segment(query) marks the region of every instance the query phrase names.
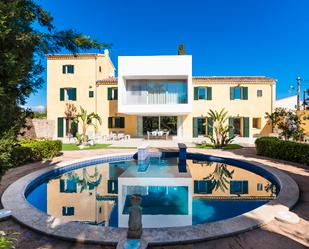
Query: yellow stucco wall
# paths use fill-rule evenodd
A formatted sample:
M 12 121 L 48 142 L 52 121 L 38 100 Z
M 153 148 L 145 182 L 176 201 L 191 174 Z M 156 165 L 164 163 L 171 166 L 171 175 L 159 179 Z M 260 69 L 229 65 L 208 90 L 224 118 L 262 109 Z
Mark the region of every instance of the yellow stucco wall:
M 66 108 L 66 103 L 73 103 L 77 108 L 78 112 L 81 105 L 89 113 L 96 111 L 96 105 L 101 104 L 96 102 L 96 98 L 89 98 L 89 91 L 93 91 L 96 95 L 96 82 L 97 80 L 114 76 L 115 69 L 106 51 L 105 54 L 95 55 L 79 55 L 75 57 L 72 55 L 64 56 L 66 55 L 59 55 L 49 56 L 47 62 L 47 119 L 55 120 L 56 124 L 55 126 L 54 137 L 57 137 L 57 131 L 58 127 L 57 120 L 58 117 L 65 117 L 64 113 Z M 77 88 L 77 97 L 76 101 L 60 101 L 60 88 Z M 74 65 L 74 74 L 62 74 L 62 66 L 68 64 Z M 104 113 L 96 112 L 103 118 Z M 89 132 L 94 132 L 94 128 L 90 127 Z M 79 124 L 79 130 L 81 130 L 81 124 Z M 101 72 L 99 71 L 101 66 Z M 104 103 L 105 98 L 102 102 Z
M 115 75 L 115 69 L 109 57 L 108 52 L 98 55 L 79 55 L 75 57 L 72 55 L 58 55 L 48 56 L 47 65 L 47 118 L 55 121 L 54 139 L 57 137 L 57 117 L 64 117 L 65 103 L 73 103 L 79 109 L 80 105 L 89 112 L 97 112 L 102 119 L 102 125 L 98 127 L 97 131 L 102 135 L 107 135 L 111 132 L 123 132 L 132 136 L 136 136 L 137 130 L 137 117 L 133 115 L 119 114 L 117 108 L 117 101 L 107 99 L 107 91 L 108 87 L 117 87 L 117 80 L 108 81 L 106 79 Z M 260 135 L 265 135 L 272 131 L 265 118 L 265 112 L 272 112 L 275 90 L 275 81 L 268 78 L 250 79 L 235 78 L 231 77 L 220 80 L 209 77 L 206 79 L 201 79 L 193 78 L 193 87 L 204 86 L 212 87 L 212 100 L 193 100 L 193 109 L 192 113 L 182 116 L 183 124 L 183 137 L 188 138 L 192 138 L 193 134 L 192 123 L 192 117 L 206 117 L 209 110 L 218 110 L 225 108 L 231 117 L 249 117 L 250 132 L 250 137 Z M 248 86 L 248 100 L 230 100 L 230 86 Z M 60 101 L 60 88 L 72 87 L 77 88 L 77 101 Z M 108 117 L 125 117 L 125 129 L 108 129 Z M 74 65 L 74 74 L 62 74 L 62 65 L 70 64 Z M 253 118 L 261 118 L 261 129 L 253 128 Z M 257 90 L 263 90 L 263 97 L 257 97 Z M 94 91 L 94 98 L 89 98 L 88 91 Z M 95 132 L 93 127 L 89 127 L 88 131 L 88 135 Z M 96 84 L 97 80 L 105 80 L 104 83 Z M 79 124 L 79 133 L 81 130 L 81 124 Z M 99 69 L 101 66 L 101 73 Z
M 303 111 L 299 111 L 297 112 L 301 119 L 302 123 L 302 128 L 304 129 L 304 133 L 307 135 L 309 135 L 309 110 L 301 110 Z
M 66 193 L 60 192 L 60 179 L 66 180 L 69 176 L 64 175 L 59 179 L 54 179 L 48 182 L 47 187 L 47 213 L 56 217 L 60 217 L 67 221 L 83 221 L 96 222 L 100 223 L 104 221 L 104 222 L 108 222 L 110 213 L 114 205 L 114 201 L 102 201 L 96 200 L 96 195 L 105 196 L 111 196 L 111 194 L 108 194 L 107 190 L 109 175 L 109 169 L 108 165 L 96 167 L 98 169 L 99 177 L 101 174 L 102 179 L 100 183 L 97 187 L 92 190 L 86 189 L 81 192 L 81 186 L 77 186 L 77 193 Z M 74 207 L 74 216 L 62 216 L 62 207 Z M 79 169 L 73 172 L 78 175 L 80 179 L 83 179 L 83 169 Z M 89 175 L 94 175 L 95 171 L 95 167 L 90 167 L 86 169 Z
M 267 185 L 271 184 L 268 180 L 252 172 L 234 166 L 228 165 L 227 167 L 230 172 L 235 171 L 232 175 L 232 179 L 226 178 L 229 181 L 233 180 L 242 181 L 248 181 L 248 194 L 243 194 L 240 196 L 246 197 L 250 196 L 259 197 L 270 197 L 274 195 L 270 191 L 266 191 L 265 188 Z M 211 163 L 211 165 L 204 165 L 200 163 L 196 163 L 190 160 L 187 160 L 187 165 L 190 171 L 193 180 L 203 180 L 215 171 L 215 168 L 218 163 Z M 204 196 L 221 197 L 225 197 L 238 196 L 236 195 L 230 194 L 230 187 L 229 183 L 224 182 L 228 188 L 223 191 L 219 188 L 217 190 L 213 189 L 212 194 L 197 194 L 193 193 L 194 197 Z M 258 183 L 263 185 L 263 190 L 258 191 L 257 186 Z
M 130 134 L 128 135 L 135 136 L 136 134 L 136 116 L 118 113 L 118 101 L 116 100 L 108 100 L 107 97 L 107 92 L 109 87 L 117 87 L 117 84 L 102 84 L 97 87 L 97 110 L 102 119 L 102 124 L 98 131 L 103 135 L 107 135 L 111 133 L 112 132 Z M 123 129 L 117 128 L 113 128 L 109 129 L 108 126 L 108 117 L 125 117 L 125 128 Z
M 223 108 L 228 112 L 228 116 L 233 117 L 250 117 L 249 124 L 250 128 L 249 132 L 250 136 L 267 134 L 271 132 L 271 127 L 267 124 L 267 120 L 265 118 L 265 112 L 271 112 L 273 107 L 273 97 L 274 85 L 272 84 L 261 82 L 263 83 L 255 82 L 254 83 L 248 82 L 243 82 L 240 84 L 231 80 L 219 82 L 216 81 L 212 82 L 201 79 L 193 79 L 193 87 L 212 87 L 212 100 L 193 100 L 193 112 L 183 117 L 183 128 L 185 136 L 192 137 L 193 129 L 193 124 L 192 117 L 206 117 L 210 109 L 219 111 Z M 248 87 L 248 100 L 230 100 L 230 87 L 234 87 L 239 86 Z M 253 128 L 253 118 L 261 118 L 261 129 Z M 262 90 L 263 93 L 262 97 L 257 97 L 257 90 Z

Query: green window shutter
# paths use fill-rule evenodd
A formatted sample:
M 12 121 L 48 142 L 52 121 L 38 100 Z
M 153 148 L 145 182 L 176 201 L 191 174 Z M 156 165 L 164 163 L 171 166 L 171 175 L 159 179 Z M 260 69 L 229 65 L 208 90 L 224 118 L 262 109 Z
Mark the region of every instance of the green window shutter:
M 89 91 L 89 98 L 93 98 L 94 96 L 94 91 Z
M 230 87 L 230 100 L 234 100 L 234 87 Z
M 64 179 L 60 179 L 60 191 L 61 193 L 65 192 L 65 183 Z
M 193 137 L 198 137 L 198 118 L 193 118 Z
M 243 120 L 243 137 L 249 137 L 249 117 L 244 117 Z
M 71 73 L 74 74 L 74 65 L 71 65 Z
M 198 180 L 194 180 L 194 193 L 199 193 L 199 189 L 198 187 L 199 183 L 198 185 Z
M 212 185 L 212 181 L 210 180 L 205 181 L 207 182 L 207 193 L 206 191 L 207 194 L 211 194 L 213 189 Z
M 125 128 L 125 118 L 123 117 L 121 117 L 119 118 L 120 122 L 120 127 L 118 128 Z
M 77 97 L 77 89 L 76 88 L 72 88 L 72 100 L 75 101 L 76 101 Z
M 66 66 L 64 65 L 63 64 L 62 69 L 63 74 L 66 74 Z
M 248 100 L 248 87 L 242 87 L 241 90 L 242 93 L 241 96 L 242 94 L 241 99 L 246 100 Z
M 118 100 L 118 90 L 116 87 L 114 90 L 114 100 Z
M 207 100 L 212 100 L 212 87 L 207 87 Z
M 60 101 L 64 101 L 64 88 L 60 88 Z
M 108 94 L 107 98 L 108 100 L 112 100 L 112 88 L 108 88 Z
M 120 118 L 119 117 L 115 117 L 115 124 L 114 128 L 120 128 Z
M 213 135 L 213 119 L 209 117 L 207 119 L 207 134 L 211 136 Z
M 76 135 L 78 131 L 78 123 L 76 122 L 72 122 L 71 127 L 71 132 L 74 138 L 75 136 L 76 138 Z
M 112 117 L 108 117 L 108 128 L 113 128 L 113 118 Z
M 229 137 L 233 137 L 234 135 L 234 119 L 235 118 L 231 117 L 229 119 L 229 125 L 232 126 L 233 126 L 233 128 L 229 130 Z
M 248 194 L 248 181 L 243 181 L 243 189 L 242 194 Z
M 194 87 L 194 100 L 198 100 L 198 90 L 199 88 L 198 87 Z
M 63 132 L 64 124 L 64 119 L 62 117 L 58 117 L 58 123 L 57 121 L 58 129 L 58 137 L 63 137 L 64 135 L 64 130 Z

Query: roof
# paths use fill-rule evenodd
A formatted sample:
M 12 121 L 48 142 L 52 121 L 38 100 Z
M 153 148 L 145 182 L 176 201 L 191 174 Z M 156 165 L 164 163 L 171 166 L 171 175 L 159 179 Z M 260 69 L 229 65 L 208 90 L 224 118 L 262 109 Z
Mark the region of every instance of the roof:
M 215 83 L 258 83 L 273 84 L 277 81 L 274 79 L 263 76 L 193 76 L 192 79 L 194 83 L 204 82 Z M 108 78 L 102 79 L 97 81 L 97 84 L 116 84 L 118 81 L 117 77 L 110 77 Z
M 104 57 L 105 55 L 106 54 L 90 53 L 85 53 L 81 54 L 49 54 L 47 55 L 47 59 L 90 59 L 100 57 Z
M 109 77 L 104 79 L 98 80 L 95 82 L 98 84 L 106 85 L 111 84 L 117 84 L 118 82 L 118 78 L 116 77 Z
M 193 76 L 192 78 L 194 82 L 199 81 L 215 83 L 261 83 L 273 84 L 277 81 L 275 79 L 263 76 Z

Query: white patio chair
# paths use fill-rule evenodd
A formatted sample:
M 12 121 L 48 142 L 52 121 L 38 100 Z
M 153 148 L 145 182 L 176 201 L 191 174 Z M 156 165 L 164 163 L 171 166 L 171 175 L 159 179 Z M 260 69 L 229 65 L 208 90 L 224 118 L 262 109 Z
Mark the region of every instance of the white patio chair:
M 124 140 L 125 138 L 125 134 L 123 133 L 118 133 L 117 139 L 120 140 Z
M 158 137 L 162 138 L 164 134 L 164 132 L 162 131 L 158 131 L 157 134 Z

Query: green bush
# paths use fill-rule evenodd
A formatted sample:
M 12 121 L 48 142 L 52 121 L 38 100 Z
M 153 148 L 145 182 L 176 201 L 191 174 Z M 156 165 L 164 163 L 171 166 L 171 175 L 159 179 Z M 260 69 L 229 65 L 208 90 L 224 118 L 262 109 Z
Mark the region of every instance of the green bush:
M 277 138 L 271 137 L 264 137 L 258 138 L 255 142 L 256 146 L 257 154 L 260 155 L 283 160 L 300 163 L 304 164 L 309 165 L 309 144 L 305 144 L 289 141 L 281 140 Z
M 4 172 L 5 170 L 11 167 L 14 167 L 28 163 L 38 161 L 45 159 L 51 159 L 59 154 L 62 148 L 62 142 L 57 140 L 56 141 L 48 140 L 28 140 L 16 141 L 15 139 L 8 136 L 9 137 L 4 137 L 0 139 L 0 177 Z
M 21 142 L 22 147 L 29 148 L 32 150 L 32 155 L 35 160 L 51 159 L 56 156 L 58 155 L 62 148 L 62 142 L 59 140 L 26 140 Z

